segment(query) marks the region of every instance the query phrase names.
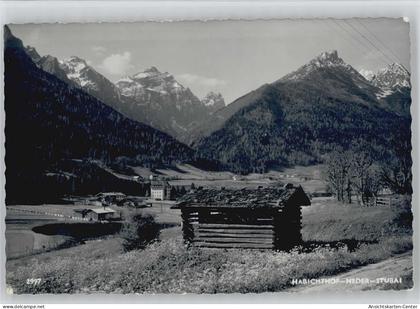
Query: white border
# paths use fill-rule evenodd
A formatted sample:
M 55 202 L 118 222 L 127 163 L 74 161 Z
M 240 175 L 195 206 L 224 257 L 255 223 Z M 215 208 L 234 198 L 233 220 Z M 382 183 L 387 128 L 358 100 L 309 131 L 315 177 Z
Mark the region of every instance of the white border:
M 419 282 L 419 250 L 418 231 L 419 213 L 419 147 L 420 143 L 419 132 L 420 109 L 418 105 L 419 91 L 418 93 L 419 77 L 418 44 L 420 36 L 420 1 L 301 1 L 262 1 L 258 2 L 242 1 L 218 2 L 202 1 L 118 1 L 0 1 L 0 24 L 17 23 L 39 23 L 44 22 L 55 23 L 83 22 L 160 21 L 248 19 L 312 18 L 389 17 L 408 17 L 410 21 L 412 90 L 412 113 L 413 123 L 412 127 L 413 161 L 413 209 L 415 218 L 414 259 L 415 263 L 414 276 L 415 288 L 410 291 L 389 291 L 355 292 L 344 294 L 294 294 L 282 293 L 211 295 L 39 295 L 14 295 L 10 296 L 5 294 L 5 234 L 4 219 L 5 215 L 4 198 L 4 172 L 0 176 L 1 187 L 0 191 L 1 209 L 0 241 L 2 245 L 0 253 L 0 295 L 1 303 L 52 303 L 213 303 L 374 303 L 420 303 Z M 3 74 L 0 74 L 0 98 L 3 103 Z M 4 128 L 4 112 L 0 112 L 0 122 Z M 4 145 L 4 131 L 0 135 L 0 144 Z M 0 160 L 0 168 L 5 171 L 4 160 Z M 4 159 L 4 147 L 0 147 L 0 154 Z M 0 62 L 0 68 L 3 73 L 3 62 Z

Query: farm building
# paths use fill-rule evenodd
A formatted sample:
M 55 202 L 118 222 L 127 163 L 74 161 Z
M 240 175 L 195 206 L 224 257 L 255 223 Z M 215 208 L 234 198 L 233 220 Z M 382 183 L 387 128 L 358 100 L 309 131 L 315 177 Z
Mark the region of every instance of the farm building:
M 288 249 L 301 242 L 301 206 L 310 205 L 310 201 L 301 186 L 296 187 L 289 184 L 283 187 L 271 187 L 255 189 L 218 190 L 214 189 L 202 189 L 186 194 L 173 208 L 181 209 L 183 228 L 183 236 L 185 241 L 201 247 L 220 248 L 246 248 L 269 249 Z
M 95 197 L 106 203 L 116 203 L 122 201 L 126 196 L 126 195 L 120 192 L 100 192 L 102 193 L 98 193 Z
M 166 181 L 162 181 L 156 180 L 151 182 L 151 189 L 150 196 L 152 199 L 159 200 L 163 200 L 168 199 L 170 198 L 170 194 L 171 188 L 168 182 Z
M 106 207 L 102 207 L 102 208 L 89 209 L 85 217 L 89 218 L 89 219 L 98 221 L 107 220 L 114 218 L 116 211 L 110 208 Z

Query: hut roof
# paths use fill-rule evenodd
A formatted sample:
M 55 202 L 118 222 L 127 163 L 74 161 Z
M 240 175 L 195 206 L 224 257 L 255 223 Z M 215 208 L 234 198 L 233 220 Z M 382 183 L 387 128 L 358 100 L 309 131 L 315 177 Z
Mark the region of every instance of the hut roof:
M 125 194 L 120 192 L 102 192 L 95 195 L 99 197 L 114 196 L 125 196 Z
M 270 187 L 255 189 L 246 188 L 233 190 L 203 189 L 196 190 L 183 196 L 173 208 L 194 207 L 204 207 L 213 208 L 217 207 L 230 208 L 283 208 L 289 200 L 293 199 L 297 206 L 305 206 L 310 205 L 310 200 L 303 190 L 301 186 L 296 187 L 289 185 L 282 187 Z

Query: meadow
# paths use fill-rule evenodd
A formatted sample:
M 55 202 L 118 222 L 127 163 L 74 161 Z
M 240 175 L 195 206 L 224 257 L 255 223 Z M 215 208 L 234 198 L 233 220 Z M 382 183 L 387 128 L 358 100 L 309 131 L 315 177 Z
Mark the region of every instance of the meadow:
M 236 189 L 245 187 L 256 188 L 259 186 L 264 186 L 278 182 L 288 183 L 288 182 L 301 185 L 307 193 L 318 192 L 326 192 L 326 187 L 325 182 L 321 176 L 321 170 L 323 170 L 323 165 L 305 166 L 298 166 L 281 170 L 271 170 L 263 174 L 257 173 L 251 173 L 247 175 L 238 175 L 231 172 L 221 172 L 207 171 L 200 169 L 188 164 L 178 164 L 176 168 L 165 168 L 152 170 L 144 167 L 132 167 L 134 173 L 146 179 L 153 174 L 161 176 L 168 180 L 171 185 L 176 186 L 189 186 L 193 183 L 198 186 L 217 188 L 223 187 Z
M 284 291 L 291 286 L 291 279 L 314 278 L 334 275 L 361 266 L 377 262 L 412 249 L 411 228 L 411 208 L 409 199 L 401 199 L 398 205 L 388 208 L 366 207 L 339 204 L 332 200 L 316 203 L 303 211 L 303 227 L 302 232 L 304 243 L 288 252 L 278 251 L 200 249 L 186 246 L 177 232 L 142 249 L 124 253 L 117 237 L 80 246 L 7 262 L 7 284 L 13 288 L 15 293 L 94 293 L 98 292 L 115 293 L 253 293 Z M 40 283 L 36 285 L 26 285 L 26 278 L 41 278 Z M 350 249 L 348 240 L 353 243 Z

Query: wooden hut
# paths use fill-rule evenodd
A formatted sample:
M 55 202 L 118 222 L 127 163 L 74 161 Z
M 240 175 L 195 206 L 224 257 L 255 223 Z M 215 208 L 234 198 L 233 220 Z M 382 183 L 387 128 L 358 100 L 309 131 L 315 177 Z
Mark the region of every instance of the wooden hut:
M 202 189 L 186 194 L 173 208 L 181 209 L 183 237 L 185 241 L 196 246 L 211 248 L 245 248 L 268 249 L 289 249 L 301 242 L 301 206 L 310 205 L 310 201 L 301 186 L 296 187 L 289 184 L 283 187 L 272 187 L 253 189 L 228 190 Z
M 86 217 L 90 219 L 91 220 L 99 221 L 108 220 L 114 218 L 116 211 L 110 208 L 106 207 L 102 207 L 102 208 L 89 209 L 86 215 Z

